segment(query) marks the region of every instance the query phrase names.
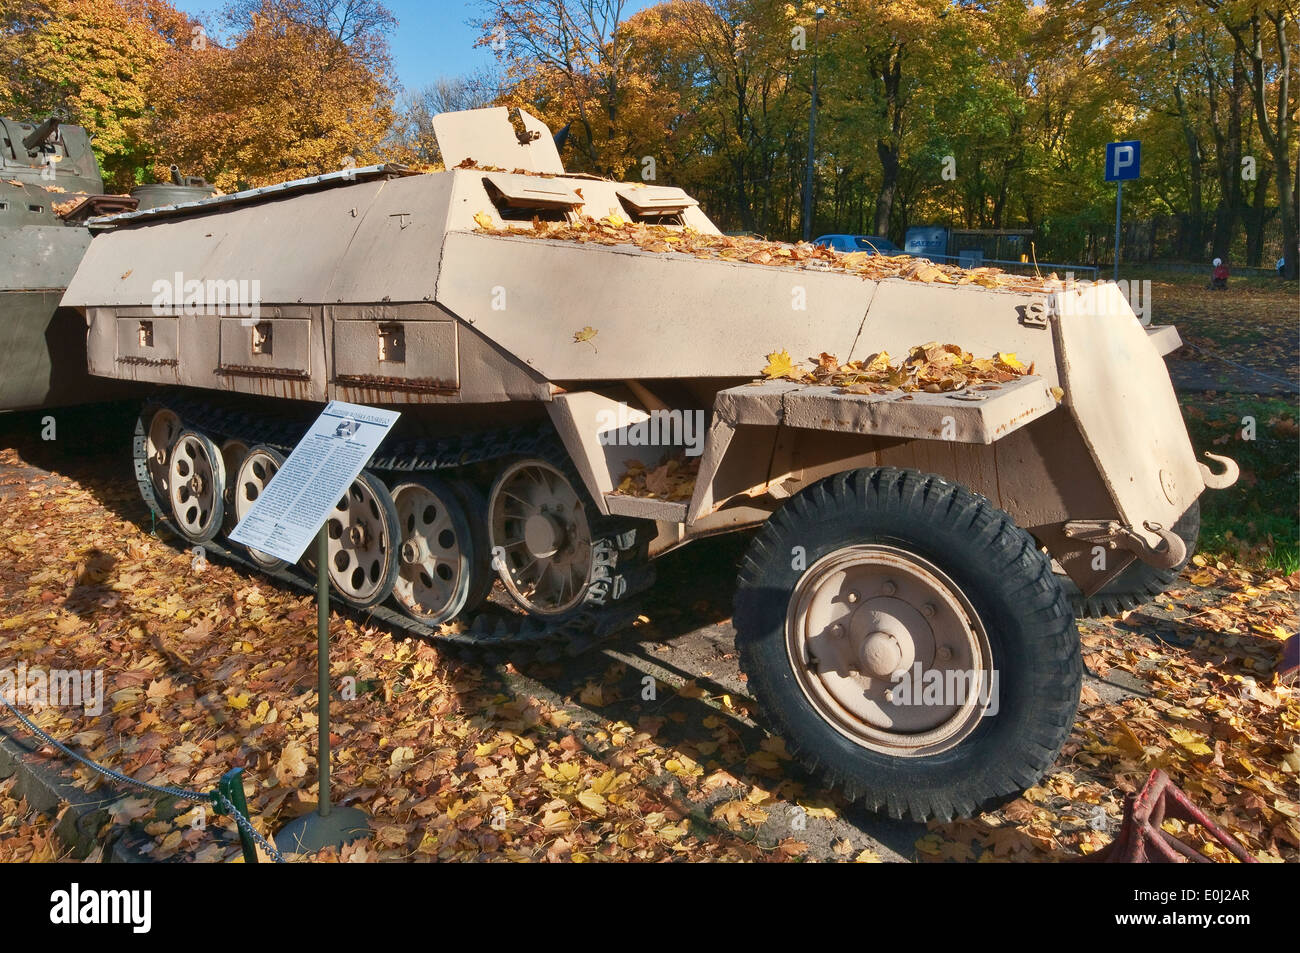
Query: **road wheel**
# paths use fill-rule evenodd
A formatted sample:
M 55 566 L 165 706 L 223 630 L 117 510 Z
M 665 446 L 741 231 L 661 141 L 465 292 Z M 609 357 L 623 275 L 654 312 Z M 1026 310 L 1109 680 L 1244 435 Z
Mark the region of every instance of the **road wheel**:
M 381 480 L 364 470 L 351 485 L 326 519 L 329 558 L 328 573 L 333 590 L 347 603 L 357 608 L 367 608 L 383 601 L 392 591 L 400 566 L 400 536 L 398 515 L 391 496 Z M 315 543 L 308 545 L 308 552 L 314 556 Z
M 222 528 L 224 515 L 225 471 L 222 455 L 211 439 L 196 431 L 183 431 L 177 438 L 170 453 L 167 481 L 171 510 L 178 530 L 190 541 L 200 543 L 212 540 Z
M 474 598 L 481 600 L 485 592 L 484 577 L 491 583 L 491 572 L 486 552 L 478 546 L 461 498 L 448 483 L 433 477 L 423 477 L 395 487 L 393 496 L 401 529 L 401 565 L 394 589 L 394 599 L 411 616 L 432 625 L 448 622 L 465 610 L 477 607 L 469 603 Z
M 227 479 L 223 494 L 224 521 L 221 535 L 226 536 L 235 529 L 239 518 L 235 501 L 237 489 L 237 478 L 244 460 L 250 451 L 247 443 L 238 439 L 230 439 L 221 444 L 221 453 Z
M 142 497 L 153 512 L 165 516 L 170 514 L 170 498 L 168 483 L 171 451 L 184 428 L 180 417 L 169 409 L 153 404 L 146 404 L 136 424 L 135 439 L 136 476 Z
M 1161 570 L 1137 559 L 1122 571 L 1117 577 L 1092 596 L 1085 598 L 1072 580 L 1060 572 L 1061 585 L 1071 603 L 1075 616 L 1081 618 L 1092 618 L 1109 615 L 1116 615 L 1150 601 L 1173 586 L 1196 551 L 1201 522 L 1198 499 L 1172 527 L 1172 531 L 1182 538 L 1188 549 L 1184 558 L 1177 566 Z
M 599 515 L 570 464 L 531 456 L 508 463 L 496 478 L 488 498 L 488 531 L 493 564 L 509 596 L 530 615 L 556 619 L 590 606 L 604 606 L 646 588 L 654 575 L 644 558 L 650 535 L 640 522 Z
M 235 479 L 232 493 L 237 525 L 246 516 L 283 464 L 284 456 L 268 446 L 255 446 L 243 458 Z M 248 547 L 248 555 L 254 562 L 268 572 L 277 572 L 287 566 L 287 561 Z
M 853 470 L 821 481 L 796 495 L 760 530 L 742 564 L 734 615 L 739 652 L 755 696 L 801 763 L 873 810 L 921 821 L 966 816 L 1015 796 L 1038 781 L 1056 758 L 1078 711 L 1082 668 L 1077 631 L 1058 581 L 1031 536 L 987 500 L 938 476 L 889 468 Z

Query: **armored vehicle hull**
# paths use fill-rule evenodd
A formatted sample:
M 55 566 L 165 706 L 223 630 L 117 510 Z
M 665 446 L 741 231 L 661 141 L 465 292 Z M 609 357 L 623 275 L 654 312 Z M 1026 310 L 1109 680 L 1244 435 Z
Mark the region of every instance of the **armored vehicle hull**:
M 59 302 L 92 238 L 86 222 L 89 217 L 136 208 L 137 198 L 104 194 L 103 182 L 86 130 L 51 117 L 39 125 L 0 118 L 0 314 L 0 411 L 40 408 L 128 397 L 142 389 L 87 372 L 85 320 L 81 313 L 59 308 Z M 146 186 L 141 190 L 152 204 L 168 204 L 211 196 L 214 191 L 202 181 L 184 180 L 173 170 L 176 182 Z
M 136 431 L 135 460 L 143 497 L 191 543 L 214 547 L 288 579 L 300 570 L 222 540 L 267 484 L 320 402 L 334 398 L 402 409 L 400 427 L 330 518 L 330 578 L 342 599 L 439 638 L 470 643 L 582 645 L 635 616 L 634 596 L 653 582 L 653 558 L 700 536 L 758 527 L 738 580 L 735 619 L 742 660 L 758 699 L 799 757 L 875 810 L 919 818 L 961 815 L 1020 792 L 1052 764 L 1076 713 L 1083 667 L 1063 576 L 1085 597 L 1177 571 L 1196 540 L 1180 533 L 1202 490 L 1234 479 L 1195 460 L 1162 359 L 1177 332 L 1145 330 L 1112 284 L 1092 288 L 936 267 L 922 262 L 725 238 L 683 191 L 565 174 L 545 127 L 525 113 L 516 129 L 503 109 L 441 115 L 434 123 L 449 171 L 418 176 L 384 165 L 193 204 L 105 218 L 62 302 L 87 316 L 89 368 L 95 375 L 159 386 Z M 814 371 L 795 367 L 789 355 L 812 356 Z

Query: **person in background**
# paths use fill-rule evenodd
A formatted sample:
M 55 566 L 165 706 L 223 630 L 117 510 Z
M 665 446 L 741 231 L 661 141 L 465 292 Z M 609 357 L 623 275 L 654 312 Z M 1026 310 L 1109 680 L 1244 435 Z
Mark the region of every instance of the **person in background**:
M 1279 257 L 1276 262 L 1276 272 L 1279 278 L 1285 277 L 1286 257 Z
M 1213 260 L 1213 268 L 1210 288 L 1214 290 L 1226 290 L 1229 273 L 1229 269 L 1220 257 Z

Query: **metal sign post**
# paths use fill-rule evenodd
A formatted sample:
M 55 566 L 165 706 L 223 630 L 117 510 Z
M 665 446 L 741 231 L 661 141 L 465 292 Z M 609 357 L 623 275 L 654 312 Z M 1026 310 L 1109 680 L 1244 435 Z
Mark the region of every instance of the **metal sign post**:
M 1117 186 L 1114 257 L 1113 270 L 1113 281 L 1118 282 L 1119 278 L 1119 267 L 1121 236 L 1122 194 L 1123 180 L 1117 180 Z
M 1118 282 L 1121 237 L 1122 197 L 1122 186 L 1124 181 L 1137 179 L 1140 173 L 1141 151 L 1141 141 L 1131 140 L 1110 143 L 1106 145 L 1105 180 L 1116 182 L 1117 186 L 1114 262 L 1114 281 Z
M 331 803 L 329 706 L 331 690 L 329 675 L 329 547 L 328 518 L 337 501 L 343 498 L 400 415 L 395 412 L 332 400 L 298 444 L 229 537 L 234 541 L 295 564 L 314 539 L 317 578 L 318 720 L 319 797 L 317 811 L 291 820 L 277 835 L 282 849 L 298 853 L 315 852 L 327 846 L 337 847 L 370 833 L 366 812 L 354 807 L 334 808 Z

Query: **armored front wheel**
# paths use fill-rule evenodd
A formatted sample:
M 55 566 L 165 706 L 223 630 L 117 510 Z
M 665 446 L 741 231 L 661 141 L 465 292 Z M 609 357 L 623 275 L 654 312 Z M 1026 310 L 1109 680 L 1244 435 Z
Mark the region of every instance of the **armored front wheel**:
M 919 821 L 966 816 L 1009 799 L 1036 783 L 1055 760 L 1074 720 L 1080 698 L 1082 666 L 1077 632 L 1062 589 L 1031 536 L 985 499 L 938 476 L 889 468 L 852 470 L 821 481 L 796 495 L 760 530 L 743 562 L 733 613 L 741 662 L 760 705 L 800 762 L 872 810 Z

